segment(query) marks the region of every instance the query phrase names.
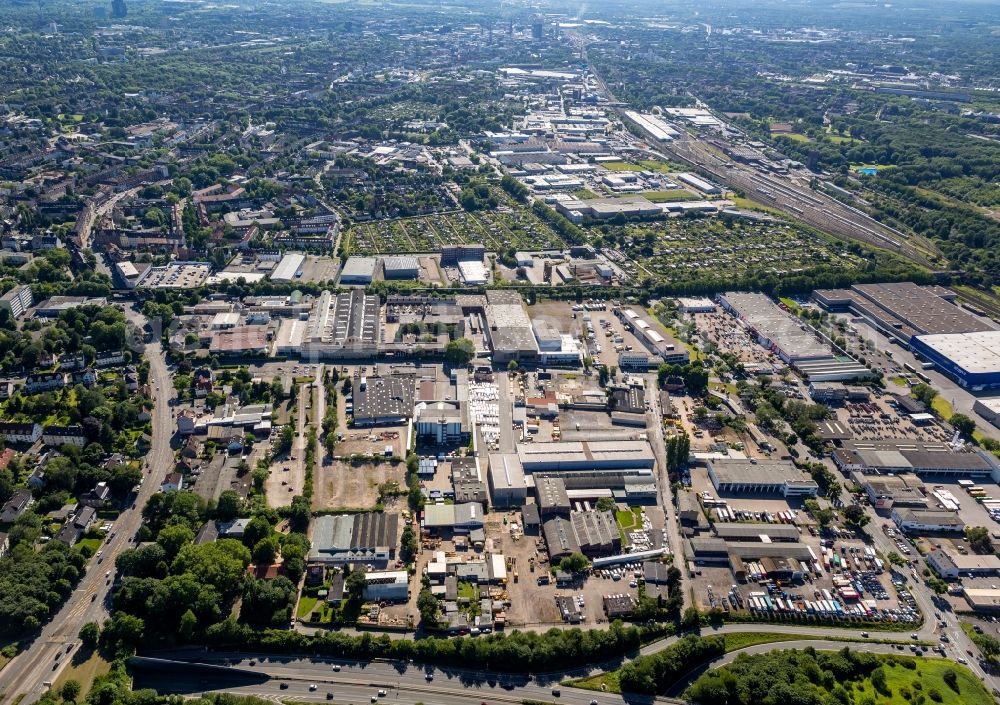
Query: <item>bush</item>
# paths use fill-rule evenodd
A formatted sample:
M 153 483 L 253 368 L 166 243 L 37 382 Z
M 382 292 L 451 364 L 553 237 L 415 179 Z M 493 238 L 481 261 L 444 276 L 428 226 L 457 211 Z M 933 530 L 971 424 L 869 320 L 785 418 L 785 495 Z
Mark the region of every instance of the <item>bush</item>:
M 943 701 L 943 698 L 940 692 L 936 688 L 932 688 L 928 690 L 927 695 L 932 701 L 939 703 Z

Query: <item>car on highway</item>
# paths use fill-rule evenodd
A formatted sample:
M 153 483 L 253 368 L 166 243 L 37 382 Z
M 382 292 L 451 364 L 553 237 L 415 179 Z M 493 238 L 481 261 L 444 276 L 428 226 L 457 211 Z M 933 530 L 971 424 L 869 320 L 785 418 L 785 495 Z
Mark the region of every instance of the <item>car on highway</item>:
M 552 696 L 559 697 L 561 694 L 561 690 L 558 688 L 553 688 L 551 692 Z
M 378 693 L 378 697 L 384 697 L 387 695 L 387 691 L 383 689 L 379 689 L 377 695 Z
M 309 689 L 311 691 L 316 691 L 317 689 L 317 685 L 315 684 L 310 684 Z
M 425 676 L 425 680 L 429 682 L 433 680 L 434 677 L 432 673 L 426 673 Z
M 284 682 L 282 682 L 279 684 L 279 688 L 283 690 L 286 689 L 288 689 L 288 683 Z
M 326 695 L 326 699 L 328 700 L 332 700 L 333 698 L 333 693 L 331 692 L 327 692 Z
M 333 668 L 333 671 L 338 672 L 341 670 L 341 665 L 337 664 L 334 664 L 332 668 Z
M 867 638 L 869 637 L 869 633 L 866 631 L 864 632 L 862 632 L 861 635 L 863 638 Z

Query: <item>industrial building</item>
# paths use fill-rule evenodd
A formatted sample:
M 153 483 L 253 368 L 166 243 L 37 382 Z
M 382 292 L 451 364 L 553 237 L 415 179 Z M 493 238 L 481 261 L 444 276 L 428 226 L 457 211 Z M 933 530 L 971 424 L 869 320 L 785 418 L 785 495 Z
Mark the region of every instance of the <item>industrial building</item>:
M 677 299 L 678 306 L 678 310 L 684 313 L 692 314 L 697 313 L 710 313 L 716 311 L 716 305 L 710 298 L 690 298 L 682 297 Z
M 906 473 L 921 475 L 946 475 L 962 477 L 975 476 L 1000 477 L 1000 464 L 992 454 L 979 449 L 957 449 L 946 443 L 903 439 L 881 439 L 877 440 L 845 440 L 833 454 L 834 463 L 845 473 L 855 472 L 878 475 Z
M 920 286 L 910 282 L 854 285 L 848 289 L 815 290 L 812 298 L 830 311 L 848 311 L 864 319 L 880 331 L 904 344 L 909 344 L 914 336 L 967 333 L 989 330 L 990 326 L 954 304 L 956 293 L 940 286 Z
M 691 173 L 679 173 L 677 176 L 678 180 L 704 193 L 715 195 L 723 193 L 721 187 Z
M 483 508 L 478 502 L 467 502 L 459 504 L 429 504 L 424 507 L 423 528 L 433 533 L 447 532 L 468 533 L 473 530 L 483 528 Z
M 563 441 L 542 443 L 520 444 L 517 449 L 517 456 L 525 473 L 595 471 L 622 469 L 653 469 L 656 460 L 648 442 L 641 440 L 620 440 L 618 441 Z
M 289 253 L 284 255 L 280 261 L 274 268 L 269 279 L 273 281 L 291 281 L 301 275 L 301 269 L 305 259 L 304 255 L 296 253 Z
M 430 403 L 424 402 L 417 404 L 414 417 L 415 421 L 415 432 L 418 439 L 431 442 L 437 445 L 460 443 L 468 439 L 471 431 L 467 410 L 462 402 L 452 401 L 439 401 Z
M 385 376 L 371 377 L 355 377 L 352 381 L 353 405 L 353 418 L 355 426 L 367 426 L 389 424 L 403 424 L 414 412 L 415 374 L 394 374 Z
M 340 284 L 368 284 L 372 283 L 376 272 L 377 260 L 373 257 L 365 257 L 353 256 L 348 258 L 341 271 L 340 280 Z
M 1000 612 L 1000 589 L 988 588 L 978 588 L 964 587 L 962 591 L 967 603 L 972 610 L 976 612 L 987 613 L 995 613 Z
M 687 364 L 689 360 L 689 354 L 687 348 L 679 343 L 663 330 L 652 322 L 643 314 L 631 308 L 617 307 L 612 311 L 622 322 L 626 329 L 632 331 L 635 335 L 654 355 L 671 364 Z
M 774 460 L 713 459 L 707 462 L 708 474 L 716 490 L 721 494 L 779 494 L 786 497 L 815 497 L 819 489 L 817 483 L 809 478 L 790 461 Z
M 537 360 L 539 351 L 531 321 L 519 292 L 500 290 L 488 290 L 486 294 L 486 304 L 485 311 L 487 326 L 485 332 L 492 350 L 494 363 L 505 363 L 511 360 Z
M 894 507 L 926 508 L 928 503 L 923 484 L 915 474 L 881 475 L 865 477 L 862 473 L 854 477 L 868 496 L 870 504 L 877 510 L 888 510 Z
M 379 312 L 379 296 L 366 294 L 361 288 L 335 295 L 325 290 L 318 298 L 310 314 L 309 323 L 302 340 L 302 355 L 318 357 L 372 357 L 377 354 L 380 341 Z
M 767 295 L 756 293 L 728 292 L 719 296 L 720 304 L 745 324 L 761 345 L 771 350 L 787 363 L 792 364 L 812 360 L 833 360 L 832 350 L 820 341 L 812 333 L 802 329 L 801 324 L 780 308 Z
M 489 280 L 489 273 L 484 263 L 481 261 L 466 260 L 457 263 L 461 280 L 466 286 L 481 286 L 487 284 Z
M 476 261 L 481 262 L 485 259 L 486 253 L 485 245 L 478 243 L 470 243 L 472 244 L 446 245 L 441 248 L 441 255 L 440 264 L 444 267 L 448 267 L 457 266 L 459 262 L 466 261 Z
M 966 526 L 956 512 L 905 508 L 896 508 L 891 512 L 891 517 L 898 527 L 904 532 L 927 533 L 952 532 L 962 532 Z
M 538 346 L 541 363 L 548 366 L 567 366 L 576 367 L 582 364 L 583 354 L 581 346 L 577 340 L 570 334 L 560 332 L 553 324 L 546 320 L 538 319 L 533 322 L 532 327 Z
M 409 597 L 409 576 L 406 570 L 400 571 L 371 572 L 365 574 L 365 585 L 363 593 L 363 600 L 374 602 L 406 602 Z
M 488 477 L 493 506 L 500 508 L 511 508 L 525 505 L 527 497 L 527 488 L 524 471 L 517 454 L 512 453 L 502 454 L 489 454 L 489 462 Z
M 418 258 L 414 256 L 392 256 L 382 258 L 384 278 L 388 280 L 413 279 L 417 279 L 419 275 L 420 269 Z
M 979 415 L 995 426 L 1000 427 L 1000 397 L 988 398 L 977 399 L 973 406 L 973 410 Z
M 309 563 L 329 564 L 357 564 L 386 563 L 394 558 L 399 539 L 397 514 L 385 513 L 360 513 L 352 515 L 322 515 L 315 518 L 313 524 L 312 546 L 308 558 Z
M 562 199 L 556 203 L 556 209 L 572 221 L 579 222 L 585 218 L 589 218 L 597 221 L 606 221 L 618 218 L 623 218 L 629 220 L 655 218 L 664 216 L 664 207 L 641 197 L 623 197 L 621 198 L 594 198 L 584 200 L 573 198 Z
M 914 351 L 934 364 L 964 387 L 977 391 L 1000 388 L 1000 331 L 992 330 L 964 333 L 922 335 L 911 338 L 910 345 Z
M 617 554 L 621 551 L 622 542 L 613 513 L 609 511 L 591 511 L 589 512 L 575 512 L 568 516 L 554 516 L 544 521 L 542 527 L 551 561 L 556 561 L 578 551 L 589 557 L 596 557 Z
M 33 302 L 33 297 L 31 287 L 27 285 L 17 285 L 0 298 L 0 308 L 10 311 L 12 317 L 16 319 L 22 315 L 29 309 Z
M 964 575 L 970 577 L 976 577 L 1000 575 L 1000 558 L 994 554 L 987 555 L 963 554 L 954 553 L 940 549 L 935 549 L 926 555 L 927 563 L 943 578 L 947 580 L 954 580 Z

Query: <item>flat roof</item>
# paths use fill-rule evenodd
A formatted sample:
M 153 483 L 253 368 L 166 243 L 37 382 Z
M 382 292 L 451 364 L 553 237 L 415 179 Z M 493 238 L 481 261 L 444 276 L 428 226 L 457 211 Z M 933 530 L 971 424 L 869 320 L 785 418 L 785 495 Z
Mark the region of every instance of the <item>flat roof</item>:
M 808 330 L 803 330 L 803 324 L 778 307 L 768 296 L 759 293 L 737 292 L 728 292 L 719 297 L 742 319 L 755 330 L 758 335 L 766 339 L 779 348 L 792 360 L 826 358 L 833 359 L 832 351 L 829 346 L 821 342 Z
M 707 462 L 719 484 L 762 484 L 781 485 L 787 482 L 812 482 L 809 478 L 790 461 L 774 460 L 761 460 L 754 462 L 748 459 L 714 459 Z
M 293 279 L 301 267 L 305 260 L 305 256 L 297 253 L 289 253 L 284 255 L 271 274 L 271 279 L 277 281 L 289 281 Z
M 918 336 L 916 340 L 969 373 L 984 374 L 1000 374 L 1000 331 L 992 330 L 964 333 L 925 335 Z
M 365 389 L 361 389 L 361 378 L 353 378 L 353 399 L 355 420 L 373 420 L 411 417 L 414 409 L 415 383 L 415 375 L 409 374 L 365 378 Z
M 360 257 L 354 256 L 349 257 L 342 270 L 341 275 L 341 280 L 348 279 L 374 279 L 377 263 L 376 257 Z

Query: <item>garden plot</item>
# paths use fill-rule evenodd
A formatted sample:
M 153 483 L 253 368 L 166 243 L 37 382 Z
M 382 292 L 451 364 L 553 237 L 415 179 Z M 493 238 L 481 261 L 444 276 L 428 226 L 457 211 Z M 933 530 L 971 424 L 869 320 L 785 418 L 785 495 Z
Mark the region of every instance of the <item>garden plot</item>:
M 790 224 L 729 222 L 718 219 L 705 220 L 671 219 L 664 222 L 633 224 L 611 228 L 602 235 L 605 244 L 615 246 L 627 257 L 638 262 L 652 274 L 664 276 L 694 274 L 702 270 L 722 270 L 733 273 L 751 272 L 756 273 L 790 274 L 819 265 L 836 265 L 852 269 L 861 263 L 857 257 L 844 253 L 835 245 L 811 235 Z

